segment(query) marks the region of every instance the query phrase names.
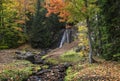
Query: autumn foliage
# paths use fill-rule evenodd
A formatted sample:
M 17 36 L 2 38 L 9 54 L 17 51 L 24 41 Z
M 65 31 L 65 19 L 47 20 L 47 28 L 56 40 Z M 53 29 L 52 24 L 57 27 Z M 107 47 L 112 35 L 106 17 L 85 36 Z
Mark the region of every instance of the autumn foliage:
M 14 4 L 15 4 L 14 8 L 17 12 L 17 17 L 20 17 L 14 21 L 16 21 L 16 23 L 21 24 L 25 24 L 26 20 L 30 20 L 29 19 L 26 14 L 30 13 L 31 15 L 35 13 L 35 9 L 34 5 L 36 2 L 36 0 L 16 0 L 18 1 L 14 0 Z M 24 12 L 24 13 L 23 14 L 23 12 Z
M 61 23 L 62 22 L 67 21 L 70 14 L 66 9 L 66 5 L 70 4 L 69 3 L 68 1 L 60 0 L 45 0 L 45 8 L 47 9 L 48 13 L 46 15 L 47 17 L 51 15 L 52 14 L 57 14 L 60 18 Z

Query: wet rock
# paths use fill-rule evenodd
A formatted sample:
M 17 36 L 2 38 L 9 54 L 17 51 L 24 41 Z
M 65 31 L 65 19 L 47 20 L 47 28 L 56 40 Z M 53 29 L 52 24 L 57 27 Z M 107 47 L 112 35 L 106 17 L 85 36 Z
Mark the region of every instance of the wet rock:
M 35 56 L 30 52 L 26 52 L 26 54 L 24 55 L 29 56 Z
M 42 79 L 36 76 L 32 76 L 26 81 L 44 81 Z
M 35 59 L 35 63 L 38 64 L 45 64 L 45 59 L 42 59 L 43 56 L 47 54 L 48 50 L 45 50 L 41 51 L 38 55 L 37 53 L 34 57 Z
M 33 54 L 36 52 L 24 51 L 18 51 L 14 52 L 16 53 L 16 58 L 20 60 L 27 60 L 35 64 L 44 64 L 44 59 L 42 59 L 42 55 L 43 56 L 48 52 L 44 51 L 43 51 L 38 54 Z
M 26 52 L 25 56 L 26 55 L 25 61 L 26 60 L 27 60 L 33 63 L 35 59 L 34 58 L 34 54 L 33 54 L 30 52 Z
M 66 69 L 69 67 L 73 65 L 70 63 L 65 62 L 64 65 L 65 69 Z
M 50 69 L 47 69 L 40 71 L 36 73 L 36 75 L 40 75 L 47 72 L 50 72 Z
M 38 54 L 37 54 L 34 56 L 35 60 L 35 64 L 44 64 L 44 59 L 42 59 L 42 56 L 44 55 Z
M 45 50 L 43 51 L 41 51 L 39 55 L 43 56 L 43 55 L 47 54 L 47 51 Z
M 21 52 L 20 51 L 16 51 L 15 54 L 21 54 Z
M 16 54 L 16 58 L 18 59 L 27 60 L 33 63 L 34 61 L 34 54 L 31 54 L 33 53 L 28 51 L 28 52 L 17 51 L 15 52 Z

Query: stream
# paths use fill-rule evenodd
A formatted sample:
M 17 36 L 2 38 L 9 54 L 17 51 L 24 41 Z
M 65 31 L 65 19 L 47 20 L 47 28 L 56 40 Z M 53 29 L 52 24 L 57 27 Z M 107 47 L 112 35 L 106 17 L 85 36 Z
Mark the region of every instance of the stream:
M 64 81 L 64 78 L 66 74 L 66 70 L 69 66 L 69 64 L 60 64 L 58 65 L 54 65 L 46 69 L 43 69 L 33 74 L 29 77 L 27 81 Z
M 35 64 L 42 65 L 42 66 L 46 65 L 49 67 L 47 68 L 42 68 L 28 77 L 27 81 L 64 81 L 64 77 L 66 76 L 66 71 L 69 66 L 71 66 L 71 64 L 67 63 L 56 64 L 56 65 L 46 62 L 46 60 L 45 59 L 41 59 L 43 55 L 47 52 L 42 52 L 38 54 L 32 54 L 32 52 L 29 52 L 29 51 L 23 54 L 22 52 L 18 51 L 16 52 L 17 58 L 18 59 L 23 59 L 28 60 L 33 63 Z

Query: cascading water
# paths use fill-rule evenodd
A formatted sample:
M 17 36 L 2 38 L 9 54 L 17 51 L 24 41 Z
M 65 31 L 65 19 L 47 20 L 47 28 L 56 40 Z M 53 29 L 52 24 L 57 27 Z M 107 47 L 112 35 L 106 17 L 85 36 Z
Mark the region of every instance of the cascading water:
M 65 30 L 60 43 L 59 48 L 61 48 L 65 42 L 70 43 L 70 29 L 65 29 Z
M 62 47 L 64 42 L 66 38 L 66 33 L 65 30 L 61 40 L 59 47 L 60 49 Z

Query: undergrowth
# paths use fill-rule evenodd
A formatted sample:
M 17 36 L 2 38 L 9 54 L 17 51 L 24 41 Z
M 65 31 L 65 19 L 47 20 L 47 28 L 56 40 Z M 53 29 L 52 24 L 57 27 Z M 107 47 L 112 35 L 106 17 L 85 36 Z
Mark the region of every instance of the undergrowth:
M 0 81 L 26 81 L 29 75 L 30 75 L 34 72 L 35 72 L 41 68 L 37 65 L 31 64 L 30 62 L 26 61 L 16 61 L 16 62 L 5 65 L 2 67 L 1 66 L 0 75 Z
M 75 52 L 74 50 L 69 50 L 71 51 L 66 52 L 60 56 L 60 60 L 64 62 L 68 62 L 75 63 L 80 61 L 84 59 L 80 54 L 79 52 Z
M 119 81 L 120 79 L 119 74 L 120 76 L 120 64 L 118 62 L 114 62 L 106 61 L 105 60 L 101 58 L 97 59 L 96 57 L 96 59 L 98 63 L 90 64 L 89 64 L 87 59 L 86 58 L 86 57 L 80 55 L 82 55 L 81 52 L 77 52 L 77 53 L 73 50 L 71 50 L 63 54 L 60 54 L 62 55 L 58 58 L 48 58 L 47 60 L 51 63 L 56 63 L 56 64 L 68 62 L 72 63 L 72 67 L 71 65 L 66 71 L 66 75 L 64 79 L 64 81 Z

